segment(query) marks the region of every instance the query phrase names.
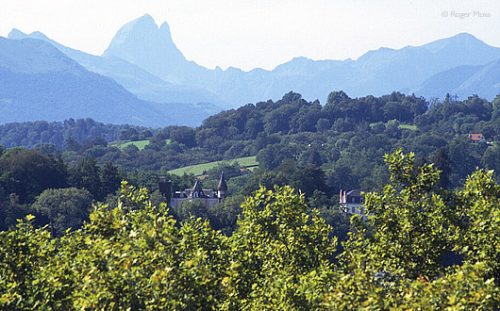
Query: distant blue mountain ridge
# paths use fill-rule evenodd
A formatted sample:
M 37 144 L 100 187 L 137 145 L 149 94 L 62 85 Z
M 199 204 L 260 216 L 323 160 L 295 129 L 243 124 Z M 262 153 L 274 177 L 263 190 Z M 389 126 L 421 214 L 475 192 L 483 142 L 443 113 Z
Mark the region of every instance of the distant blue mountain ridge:
M 150 125 L 160 123 L 165 125 L 174 123 L 199 124 L 203 118 L 220 110 L 269 99 L 277 100 L 290 90 L 300 93 L 306 98 L 324 101 L 331 91 L 342 90 L 352 97 L 371 95 L 379 96 L 396 91 L 415 94 L 426 97 L 444 97 L 446 93 L 463 97 L 475 94 L 491 99 L 500 93 L 500 48 L 490 46 L 470 34 L 464 33 L 419 46 L 408 46 L 401 49 L 382 48 L 368 52 L 355 60 L 325 60 L 317 61 L 302 57 L 297 57 L 271 70 L 255 69 L 247 72 L 237 68 L 219 69 L 209 69 L 188 60 L 176 46 L 172 38 L 169 26 L 166 22 L 158 26 L 150 15 L 146 15 L 124 25 L 117 33 L 102 56 L 88 54 L 62 45 L 37 32 L 27 35 L 15 29 L 8 35 L 10 39 L 23 41 L 27 39 L 44 41 L 58 49 L 61 53 L 57 58 L 65 57 L 65 61 L 72 60 L 88 73 L 98 74 L 102 78 L 107 77 L 145 107 L 154 107 L 156 118 L 164 114 L 160 121 L 151 121 Z M 0 45 L 0 53 L 5 56 L 0 61 L 0 68 L 8 67 L 3 62 L 19 62 Z M 36 68 L 25 67 L 23 73 L 27 75 L 37 75 Z M 41 53 L 36 57 L 47 57 Z M 116 118 L 115 122 L 125 122 Z
M 89 71 L 73 60 L 67 57 L 54 47 L 46 42 L 32 39 L 16 40 L 0 38 L 0 123 L 38 120 L 59 121 L 70 118 L 84 118 L 89 117 L 102 122 L 115 123 L 119 120 L 123 123 L 154 126 L 160 126 L 174 121 L 170 116 L 157 108 L 155 104 L 140 100 L 111 79 Z
M 148 14 L 123 26 L 111 42 L 104 55 L 118 57 L 147 70 L 167 81 L 203 88 L 217 95 L 232 106 L 269 99 L 278 99 L 285 93 L 291 90 L 301 93 L 305 98 L 324 100 L 332 90 L 343 90 L 353 97 L 369 95 L 382 95 L 394 91 L 413 92 L 426 97 L 432 94 L 419 93 L 428 79 L 441 72 L 462 66 L 483 66 L 500 59 L 500 48 L 490 46 L 470 34 L 461 33 L 449 38 L 439 40 L 420 46 L 408 46 L 399 50 L 384 48 L 368 52 L 355 60 L 338 61 L 334 60 L 315 61 L 302 57 L 298 57 L 271 70 L 256 69 L 248 72 L 235 68 L 210 70 L 185 59 L 173 42 L 168 25 L 164 23 L 159 28 Z M 441 89 L 440 84 L 435 87 Z M 439 96 L 444 97 L 445 93 Z
M 110 78 L 88 70 L 76 61 L 68 57 L 51 44 L 41 40 L 33 39 L 12 40 L 0 37 L 0 123 L 41 120 L 54 121 L 59 121 L 71 118 L 85 118 L 89 117 L 101 122 L 110 123 L 124 123 L 155 127 L 170 125 L 199 125 L 203 119 L 221 110 L 212 104 L 195 103 L 158 103 L 140 99 L 115 81 Z M 138 68 L 138 73 L 141 74 L 142 70 Z
M 9 38 L 19 40 L 28 38 L 42 40 L 51 44 L 61 51 L 65 55 L 79 63 L 90 71 L 112 78 L 132 93 L 142 99 L 156 102 L 187 103 L 223 103 L 216 96 L 202 89 L 190 88 L 186 86 L 176 85 L 163 80 L 143 69 L 120 58 L 116 57 L 97 56 L 86 53 L 64 46 L 49 38 L 42 33 L 38 32 L 34 32 L 28 35 L 14 28 L 9 34 Z M 212 113 L 220 110 L 220 107 L 207 105 L 208 111 Z

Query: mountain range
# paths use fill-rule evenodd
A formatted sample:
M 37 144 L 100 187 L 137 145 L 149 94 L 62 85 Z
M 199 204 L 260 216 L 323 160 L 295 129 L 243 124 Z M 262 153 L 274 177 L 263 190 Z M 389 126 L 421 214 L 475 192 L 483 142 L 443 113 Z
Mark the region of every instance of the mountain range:
M 53 46 L 43 41 L 31 39 L 19 40 L 0 39 L 0 119 L 2 123 L 22 121 L 41 120 L 63 120 L 70 117 L 77 118 L 84 118 L 88 117 L 108 123 L 116 123 L 118 119 L 133 124 L 149 124 L 155 126 L 160 126 L 166 122 L 172 122 L 167 114 L 162 113 L 155 104 L 140 100 L 110 78 L 89 71 L 75 61 L 65 56 Z
M 491 99 L 500 93 L 500 48 L 491 46 L 469 34 L 463 33 L 419 46 L 408 46 L 401 49 L 382 48 L 368 52 L 355 60 L 313 60 L 303 57 L 297 57 L 271 70 L 257 69 L 246 71 L 231 67 L 225 70 L 218 67 L 212 70 L 188 60 L 176 46 L 167 23 L 157 25 L 151 16 L 146 15 L 124 25 L 117 33 L 104 53 L 99 57 L 61 45 L 38 31 L 27 35 L 16 29 L 0 41 L 0 81 L 10 86 L 0 91 L 0 122 L 40 119 L 57 120 L 61 118 L 87 116 L 103 122 L 130 123 L 151 126 L 175 124 L 197 125 L 206 117 L 221 110 L 269 99 L 277 99 L 290 90 L 300 93 L 306 98 L 324 100 L 332 90 L 343 90 L 352 97 L 371 95 L 378 96 L 397 91 L 428 97 L 443 97 L 447 93 L 463 97 L 475 94 Z M 21 107 L 25 111 L 16 113 Z M 36 109 L 28 109 L 36 104 Z

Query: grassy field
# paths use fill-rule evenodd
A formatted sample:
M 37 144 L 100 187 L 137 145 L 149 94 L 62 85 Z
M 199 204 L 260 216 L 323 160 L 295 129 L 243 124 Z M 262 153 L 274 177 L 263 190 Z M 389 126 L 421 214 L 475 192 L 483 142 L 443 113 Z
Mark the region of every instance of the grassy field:
M 418 129 L 416 125 L 408 124 L 400 124 L 399 127 L 401 129 L 408 129 L 406 130 L 416 131 Z
M 112 143 L 109 145 L 114 146 L 115 146 L 121 149 L 123 149 L 130 145 L 135 145 L 139 150 L 143 150 L 149 143 L 149 140 L 138 140 L 140 141 L 136 141 L 118 142 Z M 167 138 L 166 143 L 169 144 L 170 142 L 169 138 L 168 140 Z
M 149 140 L 142 140 L 138 141 L 134 141 L 124 142 L 114 143 L 110 145 L 115 146 L 119 148 L 119 149 L 123 149 L 131 145 L 134 145 L 140 150 L 144 149 L 149 143 Z
M 418 127 L 416 125 L 410 124 L 400 124 L 399 127 L 401 129 L 405 129 L 409 130 L 414 131 L 418 130 Z M 376 123 L 371 123 L 370 126 L 371 127 L 375 126 L 378 122 L 374 122 Z
M 176 169 L 169 171 L 170 174 L 179 175 L 183 175 L 184 173 L 189 174 L 193 174 L 196 176 L 202 175 L 206 171 L 213 168 L 219 166 L 217 165 L 225 163 L 232 164 L 238 162 L 240 166 L 250 169 L 252 169 L 259 165 L 255 156 L 251 156 L 247 157 L 237 158 L 232 160 L 228 160 L 218 161 L 189 166 L 184 167 Z

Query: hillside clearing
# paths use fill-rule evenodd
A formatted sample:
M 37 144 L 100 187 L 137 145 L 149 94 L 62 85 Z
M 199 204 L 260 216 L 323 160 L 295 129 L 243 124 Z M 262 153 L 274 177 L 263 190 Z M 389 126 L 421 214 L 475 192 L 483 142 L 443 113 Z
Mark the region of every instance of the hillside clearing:
M 242 167 L 249 169 L 252 169 L 259 165 L 256 160 L 256 156 L 251 156 L 249 157 L 243 157 L 230 160 L 226 160 L 218 161 L 211 162 L 188 166 L 168 171 L 168 173 L 176 175 L 190 174 L 194 174 L 195 176 L 199 176 L 208 170 L 214 168 L 221 164 L 231 164 L 238 163 Z
M 135 145 L 139 150 L 143 150 L 148 144 L 149 146 L 149 140 L 140 140 L 136 141 L 129 141 L 115 142 L 110 144 L 111 146 L 115 146 L 119 148 L 119 149 L 123 149 L 131 145 Z M 168 139 L 165 141 L 167 145 L 168 144 L 172 141 Z

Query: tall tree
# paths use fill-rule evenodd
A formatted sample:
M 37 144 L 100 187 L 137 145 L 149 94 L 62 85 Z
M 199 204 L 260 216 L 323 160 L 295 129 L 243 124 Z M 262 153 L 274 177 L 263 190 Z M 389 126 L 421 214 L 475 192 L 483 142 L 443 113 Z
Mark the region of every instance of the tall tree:
M 95 159 L 89 157 L 85 157 L 75 166 L 70 168 L 69 172 L 70 174 L 70 182 L 73 187 L 80 188 L 84 188 L 90 192 L 95 199 L 102 199 L 102 187 L 100 175 L 100 170 Z
M 22 204 L 32 202 L 36 196 L 46 189 L 51 188 L 60 188 L 66 185 L 67 172 L 63 163 L 50 156 L 43 155 L 36 151 L 17 148 L 9 150 L 0 157 L 0 185 L 7 194 L 14 193 L 19 196 L 19 202 Z
M 119 189 L 122 178 L 119 173 L 118 168 L 110 162 L 106 162 L 100 170 L 101 192 L 101 197 L 106 195 L 115 193 Z
M 74 230 L 80 228 L 84 221 L 88 219 L 89 214 L 92 201 L 92 196 L 87 190 L 74 188 L 65 188 L 61 189 L 47 189 L 38 196 L 32 206 L 32 209 L 47 219 L 49 225 L 54 235 L 62 235 L 67 229 L 71 228 Z

